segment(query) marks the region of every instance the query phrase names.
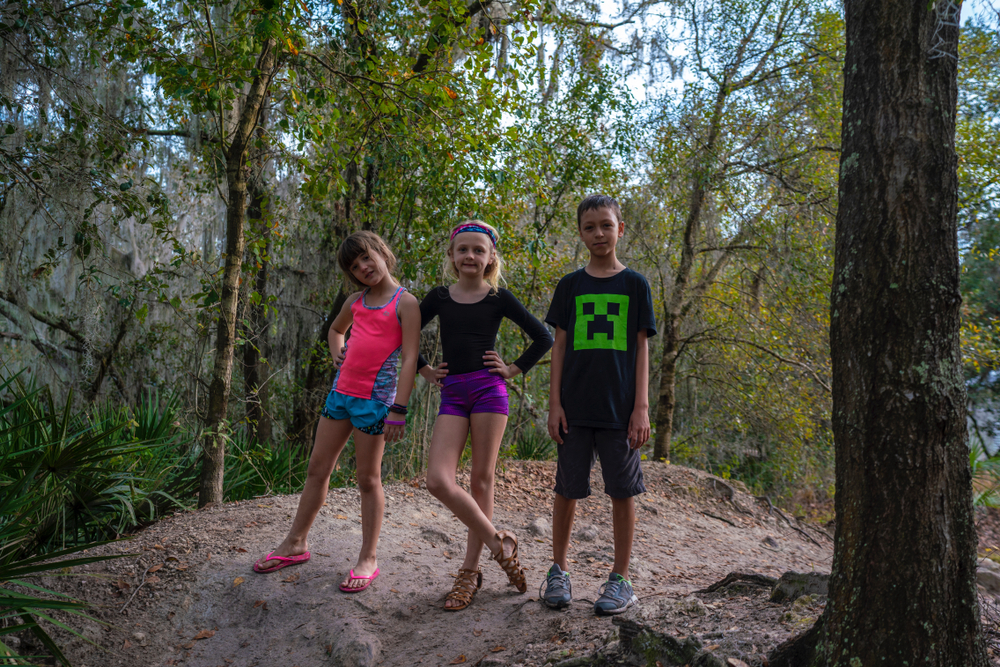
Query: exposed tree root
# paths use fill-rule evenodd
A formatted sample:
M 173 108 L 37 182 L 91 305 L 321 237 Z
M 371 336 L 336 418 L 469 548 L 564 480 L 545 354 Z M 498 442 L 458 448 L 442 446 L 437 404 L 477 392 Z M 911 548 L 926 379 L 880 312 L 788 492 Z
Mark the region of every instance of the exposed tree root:
M 700 593 L 710 593 L 736 582 L 742 582 L 769 588 L 774 586 L 778 581 L 777 579 L 769 576 L 755 573 L 732 572 L 723 579 L 697 592 Z

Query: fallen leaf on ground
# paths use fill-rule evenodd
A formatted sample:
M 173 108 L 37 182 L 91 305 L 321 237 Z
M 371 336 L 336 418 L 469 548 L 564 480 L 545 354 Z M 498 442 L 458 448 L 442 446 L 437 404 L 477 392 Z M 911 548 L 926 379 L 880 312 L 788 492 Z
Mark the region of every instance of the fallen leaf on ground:
M 163 567 L 163 566 L 164 565 L 161 563 L 154 565 L 147 570 L 148 573 L 154 573 L 158 571 Z
M 719 648 L 720 645 L 716 644 L 712 644 L 706 648 L 707 651 L 711 651 Z
M 202 630 L 192 639 L 198 640 L 210 638 L 215 635 L 215 630 Z
M 192 641 L 182 645 L 182 648 L 189 650 L 194 647 L 194 642 Z
M 241 576 L 237 576 L 233 581 L 233 585 L 234 587 L 238 586 L 244 582 L 246 580 Z
M 296 573 L 288 575 L 285 579 L 282 580 L 283 583 L 291 583 L 297 581 L 300 577 L 301 576 L 297 573 Z
M 750 667 L 744 662 L 736 658 L 727 658 L 727 664 L 731 667 Z
M 394 593 L 399 593 L 399 591 L 398 590 L 394 588 L 390 588 L 390 591 Z
M 465 655 L 459 655 L 448 664 L 461 664 L 466 662 L 466 658 Z
M 146 579 L 146 583 L 158 583 L 160 580 L 160 578 L 154 575 L 155 576 L 151 576 Z
M 473 632 L 474 636 L 478 637 L 482 635 L 483 631 L 480 629 L 474 629 Z
M 131 642 L 127 639 L 125 639 L 123 644 L 122 649 L 126 649 L 131 648 Z
M 500 652 L 505 650 L 505 646 L 498 646 L 500 645 L 493 647 L 490 651 L 495 653 L 496 652 Z
M 267 603 L 263 600 L 257 600 L 252 607 L 257 608 Z
M 342 514 L 338 514 L 335 518 L 337 519 L 346 520 L 348 519 L 348 517 Z

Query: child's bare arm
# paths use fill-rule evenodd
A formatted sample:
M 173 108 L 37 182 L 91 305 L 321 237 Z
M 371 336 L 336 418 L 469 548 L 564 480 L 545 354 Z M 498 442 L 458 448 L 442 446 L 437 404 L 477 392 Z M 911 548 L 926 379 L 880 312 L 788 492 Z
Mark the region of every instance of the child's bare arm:
M 415 380 L 416 368 L 419 351 L 419 341 L 421 322 L 419 304 L 414 296 L 407 292 L 401 295 L 399 302 L 399 313 L 402 332 L 401 358 L 402 366 L 397 383 L 396 402 L 403 407 L 408 404 Z M 387 442 L 392 442 L 402 438 L 405 430 L 404 426 L 387 424 L 385 430 Z M 405 416 L 390 411 L 387 420 L 394 421 L 405 421 Z
M 629 444 L 632 449 L 637 449 L 646 443 L 650 435 L 649 405 L 648 390 L 649 368 L 648 333 L 643 329 L 638 332 L 637 337 L 635 404 L 630 420 L 628 430 Z
M 560 431 L 568 433 L 568 426 L 563 408 L 561 404 L 561 379 L 566 346 L 566 331 L 558 326 L 555 332 L 554 343 L 551 349 L 550 382 L 550 388 L 548 426 L 549 435 L 559 444 L 564 444 Z
M 343 362 L 344 358 L 344 339 L 347 332 L 353 323 L 353 316 L 351 308 L 353 304 L 360 296 L 362 292 L 358 292 L 348 297 L 342 308 L 331 325 L 328 334 L 328 341 L 330 352 L 334 360 L 334 367 L 338 369 Z

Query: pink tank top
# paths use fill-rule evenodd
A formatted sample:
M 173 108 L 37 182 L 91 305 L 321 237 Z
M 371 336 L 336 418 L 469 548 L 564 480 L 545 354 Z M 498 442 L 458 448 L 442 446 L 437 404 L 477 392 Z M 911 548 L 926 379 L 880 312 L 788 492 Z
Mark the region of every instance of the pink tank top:
M 404 291 L 404 287 L 398 287 L 392 298 L 385 305 L 378 307 L 368 307 L 364 302 L 369 290 L 365 290 L 351 306 L 353 321 L 351 336 L 346 345 L 347 349 L 345 360 L 334 379 L 333 390 L 345 395 L 379 402 L 385 405 L 391 405 L 395 397 L 397 378 L 397 366 L 401 350 L 402 332 L 398 314 L 398 301 Z

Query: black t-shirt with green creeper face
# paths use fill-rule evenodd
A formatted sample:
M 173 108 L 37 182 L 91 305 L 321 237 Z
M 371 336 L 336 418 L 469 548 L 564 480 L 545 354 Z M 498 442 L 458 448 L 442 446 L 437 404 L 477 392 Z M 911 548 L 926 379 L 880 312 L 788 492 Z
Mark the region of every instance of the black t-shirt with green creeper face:
M 596 278 L 581 269 L 563 277 L 557 285 L 545 322 L 566 331 L 566 349 L 564 358 L 560 398 L 569 425 L 621 429 L 627 428 L 635 402 L 636 341 L 638 332 L 644 329 L 649 337 L 656 334 L 651 292 L 645 277 L 629 268 L 609 278 Z

